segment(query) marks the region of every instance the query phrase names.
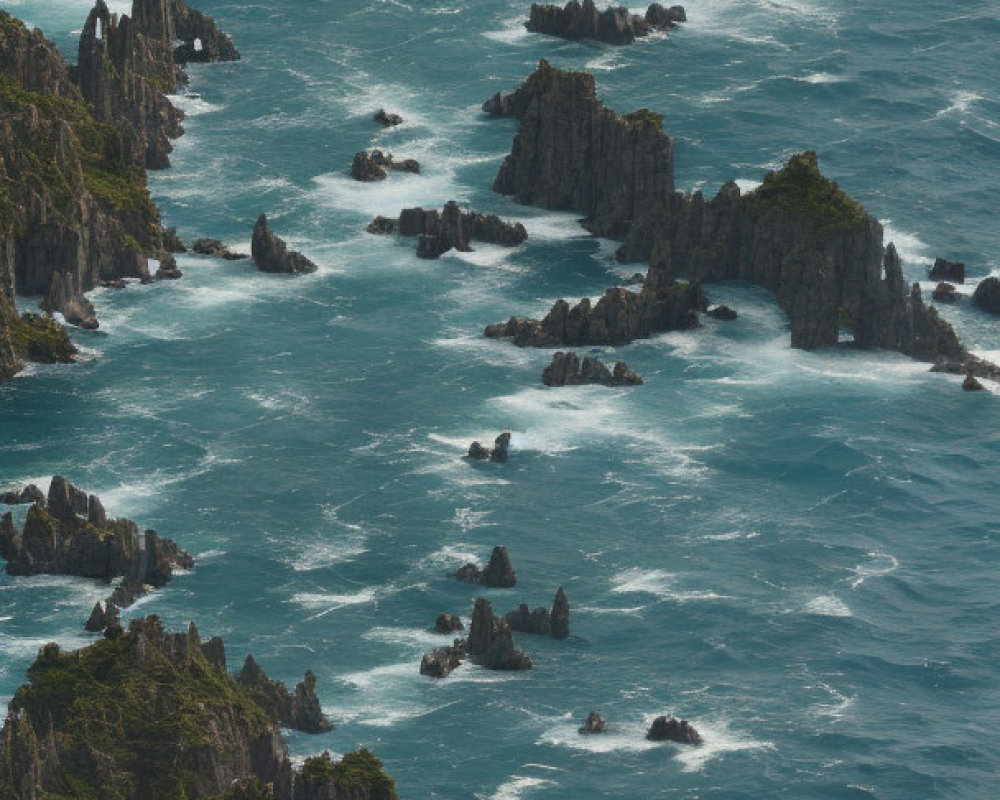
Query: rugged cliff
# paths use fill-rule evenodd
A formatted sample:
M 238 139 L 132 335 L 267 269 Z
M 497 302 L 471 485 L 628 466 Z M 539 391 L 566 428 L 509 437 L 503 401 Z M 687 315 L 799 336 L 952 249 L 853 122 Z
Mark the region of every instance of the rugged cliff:
M 363 749 L 335 763 L 327 753 L 307 760 L 301 770 L 292 770 L 285 743 L 265 710 L 227 674 L 223 644 L 218 638 L 203 644 L 194 624 L 183 634 L 166 633 L 156 617 L 133 621 L 127 633 L 104 639 L 77 652 L 63 652 L 53 643 L 43 648 L 28 673 L 29 682 L 14 695 L 0 738 L 0 797 L 9 800 L 41 800 L 60 797 L 111 800 L 170 800 L 221 797 L 278 800 L 328 800 L 347 796 L 355 800 L 396 800 L 395 786 L 376 758 Z
M 833 345 L 848 331 L 858 347 L 892 349 L 918 359 L 950 365 L 974 364 L 949 325 L 924 303 L 917 287 L 907 287 L 894 246 L 883 246 L 883 228 L 835 184 L 820 173 L 815 152 L 795 156 L 781 169 L 766 175 L 762 187 L 743 196 L 735 183 L 727 184 L 712 201 L 675 192 L 672 140 L 663 132 L 661 116 L 644 109 L 631 115 L 618 116 L 597 100 L 592 75 L 557 70 L 543 60 L 521 88 L 510 94 L 497 94 L 483 106 L 488 113 L 516 116 L 521 124 L 511 152 L 500 168 L 494 188 L 523 202 L 555 209 L 574 210 L 586 215 L 585 225 L 596 234 L 624 241 L 617 256 L 625 261 L 648 260 L 650 265 L 644 290 L 630 302 L 638 308 L 640 296 L 676 289 L 678 277 L 687 277 L 696 288 L 704 281 L 743 279 L 770 289 L 790 318 L 792 346 L 808 349 Z M 504 326 L 490 326 L 486 335 L 513 337 L 516 343 L 545 345 L 617 343 L 643 335 L 644 325 L 621 328 L 628 337 L 572 337 L 552 335 L 560 319 L 593 318 L 593 310 L 557 306 L 542 323 L 514 318 Z M 675 320 L 681 328 L 690 320 L 682 315 Z

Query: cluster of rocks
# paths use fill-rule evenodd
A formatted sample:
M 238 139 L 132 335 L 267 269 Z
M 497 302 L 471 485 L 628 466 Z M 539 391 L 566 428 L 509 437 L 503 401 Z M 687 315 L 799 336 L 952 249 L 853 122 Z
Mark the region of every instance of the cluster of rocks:
M 259 705 L 266 710 L 274 724 L 308 733 L 321 733 L 331 730 L 333 726 L 323 713 L 315 691 L 316 679 L 314 674 L 307 670 L 303 681 L 296 685 L 294 693 L 288 691 L 284 683 L 269 678 L 252 656 L 248 654 L 241 669 L 235 678 L 236 683 L 248 691 Z
M 494 588 L 509 588 L 516 585 L 516 573 L 512 567 L 507 546 L 499 546 L 494 547 L 485 570 L 473 563 L 468 563 L 459 568 L 453 575 L 455 579 Z
M 964 262 L 954 262 L 938 257 L 935 261 L 930 271 L 929 277 L 931 281 L 946 282 L 956 284 L 965 284 L 966 266 Z
M 523 203 L 585 214 L 584 226 L 597 235 L 622 241 L 616 256 L 623 261 L 646 261 L 650 264 L 642 294 L 669 289 L 680 276 L 687 276 L 695 289 L 704 281 L 744 280 L 770 289 L 790 320 L 792 347 L 811 349 L 838 345 L 842 328 L 848 327 L 857 348 L 893 350 L 934 364 L 938 370 L 985 375 L 995 367 L 969 355 L 948 323 L 924 302 L 918 285 L 907 287 L 894 245 L 884 246 L 882 225 L 820 172 L 815 152 L 794 155 L 783 168 L 767 174 L 760 188 L 745 194 L 731 181 L 709 202 L 698 192 L 688 196 L 675 190 L 673 142 L 663 129 L 661 116 L 645 109 L 618 116 L 598 100 L 592 75 L 555 69 L 543 60 L 521 87 L 512 93 L 499 93 L 483 105 L 489 114 L 517 117 L 520 129 L 495 181 L 494 189 Z M 694 310 L 705 310 L 692 298 L 674 314 L 657 317 L 657 326 L 642 322 L 641 301 L 619 287 L 609 304 L 627 310 L 630 325 L 598 326 L 597 334 L 563 330 L 563 320 L 570 320 L 569 308 L 563 304 L 542 322 L 513 317 L 509 322 L 487 328 L 487 336 L 514 338 L 515 343 L 542 346 L 620 344 L 649 332 L 693 325 Z M 575 317 L 586 320 L 593 314 L 588 303 Z
M 620 287 L 609 287 L 596 304 L 585 297 L 573 308 L 563 299 L 558 300 L 542 320 L 524 317 L 511 317 L 507 322 L 488 325 L 484 330 L 485 337 L 511 339 L 515 345 L 522 347 L 558 347 L 617 346 L 664 331 L 690 329 L 700 326 L 697 312 L 706 309 L 706 303 L 699 284 L 672 283 L 661 285 L 647 283 L 639 293 Z
M 219 239 L 207 237 L 202 237 L 195 240 L 191 246 L 191 251 L 199 255 L 220 258 L 226 260 L 243 260 L 249 258 L 248 254 L 233 251 Z
M 449 646 L 437 648 L 423 656 L 420 667 L 420 674 L 441 678 L 446 677 L 466 659 L 491 670 L 513 671 L 532 669 L 531 659 L 522 651 L 515 647 L 509 623 L 493 614 L 491 603 L 485 598 L 475 599 L 468 639 L 457 639 Z
M 384 153 L 378 149 L 370 151 L 361 151 L 355 154 L 352 163 L 350 172 L 352 177 L 356 180 L 364 182 L 373 182 L 385 180 L 389 171 L 398 171 L 419 174 L 421 165 L 414 159 L 395 160 L 391 153 Z
M 250 657 L 235 680 L 227 671 L 225 645 L 218 636 L 204 642 L 193 623 L 184 634 L 167 632 L 156 617 L 133 620 L 128 628 L 76 652 L 63 652 L 56 643 L 43 646 L 29 672 L 31 683 L 15 694 L 0 737 L 0 796 L 33 800 L 43 797 L 112 797 L 128 800 L 168 797 L 215 798 L 229 800 L 319 800 L 348 797 L 358 800 L 399 800 L 394 783 L 371 752 L 358 750 L 335 762 L 328 752 L 307 758 L 299 767 L 293 766 L 280 727 L 292 727 L 314 733 L 330 729 L 321 714 L 310 672 L 292 695 L 267 677 Z M 95 714 L 79 713 L 79 708 L 93 709 Z
M 284 241 L 270 231 L 266 216 L 262 213 L 258 218 L 253 229 L 252 248 L 252 257 L 259 270 L 271 273 L 295 274 L 316 272 L 317 266 L 301 253 L 288 250 Z
M 1000 315 L 1000 278 L 993 276 L 989 276 L 981 281 L 977 286 L 973 295 L 973 302 L 982 310 L 993 315 Z
M 553 355 L 552 362 L 543 370 L 542 381 L 544 385 L 554 387 L 592 384 L 599 384 L 607 386 L 641 385 L 643 381 L 641 377 L 630 370 L 625 361 L 618 361 L 610 368 L 598 358 L 587 356 L 581 360 L 575 352 L 558 351 Z
M 472 240 L 512 247 L 519 245 L 527 239 L 527 233 L 522 223 L 509 223 L 494 215 L 487 215 L 476 212 L 463 212 L 456 201 L 448 201 L 440 212 L 434 209 L 412 208 L 403 209 L 397 220 L 381 216 L 375 218 L 367 228 L 369 233 L 384 235 L 393 234 L 409 237 L 417 237 L 417 255 L 422 258 L 433 259 L 454 248 L 460 252 L 470 252 Z
M 599 12 L 593 0 L 571 0 L 564 6 L 533 4 L 525 27 L 530 31 L 573 40 L 595 40 L 614 45 L 632 44 L 636 38 L 643 37 L 655 30 L 665 31 L 676 27 L 677 23 L 686 21 L 685 9 L 680 6 L 665 8 L 659 4 L 650 4 L 644 16 L 633 14 L 625 7 L 612 6 Z
M 511 629 L 515 631 L 545 636 L 550 636 L 555 639 L 566 639 L 569 635 L 569 624 L 570 608 L 568 600 L 561 585 L 555 595 L 551 610 L 541 607 L 530 610 L 527 604 L 521 603 L 517 609 L 506 614 L 504 618 Z
M 373 120 L 385 127 L 394 127 L 402 124 L 404 120 L 400 115 L 391 112 L 387 112 L 384 108 L 380 108 L 373 116 Z
M 702 737 L 692 725 L 686 720 L 677 718 L 672 715 L 662 715 L 655 718 L 647 731 L 645 738 L 650 741 L 668 741 L 681 744 L 699 745 L 703 743 Z M 582 735 L 589 735 L 605 733 L 607 729 L 607 723 L 598 713 L 591 711 L 578 732 Z
M 3 499 L 32 502 L 20 531 L 14 525 L 12 512 L 0 515 L 0 555 L 5 559 L 7 574 L 23 576 L 42 574 L 72 575 L 110 582 L 120 578 L 121 582 L 108 599 L 96 605 L 87 624 L 88 630 L 102 630 L 118 621 L 117 609 L 129 606 L 151 588 L 160 588 L 170 581 L 174 568 L 191 569 L 194 565 L 194 559 L 169 539 L 160 537 L 155 530 L 147 530 L 141 534 L 138 525 L 130 519 L 109 519 L 99 498 L 80 490 L 61 476 L 54 476 L 46 499 L 35 486 L 4 495 Z
M 508 459 L 511 436 L 511 432 L 504 432 L 497 436 L 492 449 L 487 448 L 477 441 L 472 442 L 466 456 L 469 460 L 478 461 L 482 461 L 486 460 L 497 463 L 506 463 Z

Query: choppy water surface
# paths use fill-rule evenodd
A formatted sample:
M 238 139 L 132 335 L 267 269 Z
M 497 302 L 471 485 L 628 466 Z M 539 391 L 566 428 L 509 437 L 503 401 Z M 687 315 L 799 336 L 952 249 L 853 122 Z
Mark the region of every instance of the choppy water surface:
M 193 68 L 186 134 L 152 188 L 166 219 L 186 239 L 209 234 L 248 248 L 253 219 L 264 210 L 276 231 L 322 266 L 316 275 L 291 279 L 257 273 L 250 265 L 180 256 L 183 281 L 95 294 L 102 331 L 74 334 L 87 359 L 76 367 L 35 367 L 0 389 L 0 485 L 62 474 L 103 497 L 106 508 L 172 536 L 198 556 L 197 568 L 130 610 L 225 635 L 234 667 L 250 649 L 271 673 L 291 683 L 312 667 L 334 732 L 291 738 L 295 753 L 369 745 L 384 759 L 406 798 L 886 798 L 993 798 L 998 770 L 998 420 L 997 397 L 961 393 L 958 381 L 892 354 L 790 351 L 786 320 L 765 292 L 742 286 L 711 287 L 711 297 L 740 309 L 740 320 L 597 352 L 624 359 L 647 380 L 639 389 L 543 388 L 538 377 L 550 354 L 480 339 L 481 326 L 514 313 L 541 313 L 555 298 L 594 295 L 635 266 L 614 264 L 612 244 L 588 237 L 571 216 L 518 207 L 489 189 L 515 125 L 478 112 L 484 98 L 523 79 L 541 56 L 560 66 L 593 71 L 610 107 L 660 109 L 677 144 L 678 184 L 713 191 L 728 179 L 755 181 L 798 149 L 817 149 L 825 171 L 887 224 L 914 280 L 936 254 L 968 261 L 973 283 L 996 269 L 995 178 L 1000 150 L 1000 13 L 991 1 L 857 4 L 844 1 L 692 0 L 684 28 L 622 50 L 543 38 L 522 31 L 525 2 L 293 2 L 262 4 L 201 0 L 236 39 L 243 62 Z M 465 666 L 443 683 L 418 676 L 419 655 L 440 642 L 428 629 L 440 611 L 469 612 L 473 589 L 447 579 L 448 570 L 508 543 L 520 579 L 516 591 L 486 591 L 499 609 L 547 603 L 560 583 L 571 598 L 573 636 L 564 643 L 519 636 L 537 668 L 515 676 Z M 71 578 L 0 578 L 0 696 L 12 695 L 41 642 L 84 645 L 81 623 L 104 588 Z M 420 262 L 411 243 L 364 234 L 370 216 L 452 199 L 525 222 L 529 243 Z M 5 8 L 38 25 L 70 53 L 89 6 L 84 0 L 7 0 Z M 353 152 L 374 144 L 420 160 L 425 172 L 364 186 L 346 175 Z M 644 742 L 651 716 L 669 711 L 692 719 L 707 742 L 694 750 Z M 977 352 L 1000 351 L 997 326 L 966 302 L 942 310 Z M 466 464 L 460 457 L 472 438 L 487 439 L 512 428 L 515 453 L 507 466 Z M 608 736 L 582 738 L 575 729 L 592 708 L 610 720 Z M 369 120 L 381 104 L 404 115 L 406 124 L 386 132 Z

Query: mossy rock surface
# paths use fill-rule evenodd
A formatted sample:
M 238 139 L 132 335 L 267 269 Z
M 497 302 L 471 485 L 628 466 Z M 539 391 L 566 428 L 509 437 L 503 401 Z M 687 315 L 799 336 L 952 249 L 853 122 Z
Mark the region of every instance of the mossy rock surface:
M 41 363 L 68 363 L 73 361 L 78 351 L 70 339 L 64 328 L 52 318 L 34 313 L 26 313 L 12 320 L 11 325 L 11 337 L 15 352 L 21 359 Z
M 395 797 L 396 791 L 395 782 L 386 774 L 381 761 L 368 750 L 364 748 L 348 753 L 340 760 L 335 762 L 329 752 L 306 759 L 302 768 L 300 779 L 311 784 L 326 784 L 332 781 L 339 794 L 352 797 L 361 792 L 377 797 Z
M 653 125 L 658 131 L 663 132 L 663 115 L 644 107 L 632 112 L 622 115 L 623 120 L 633 123 L 645 123 Z
M 809 151 L 792 157 L 784 168 L 767 174 L 757 194 L 764 210 L 771 213 L 784 214 L 815 221 L 823 232 L 829 233 L 841 231 L 863 231 L 868 223 L 868 216 L 862 205 L 851 198 L 838 187 L 837 183 L 820 174 L 816 152 Z

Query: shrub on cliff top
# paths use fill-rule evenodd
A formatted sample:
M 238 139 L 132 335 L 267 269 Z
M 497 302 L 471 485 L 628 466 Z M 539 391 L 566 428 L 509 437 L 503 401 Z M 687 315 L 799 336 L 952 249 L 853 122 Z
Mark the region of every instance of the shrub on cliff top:
M 11 325 L 11 337 L 15 352 L 21 359 L 41 363 L 68 363 L 74 360 L 77 350 L 70 340 L 64 328 L 51 318 L 36 313 L 27 313 L 13 319 Z
M 764 208 L 769 211 L 813 219 L 818 222 L 824 231 L 863 230 L 867 223 L 867 214 L 862 205 L 852 199 L 838 187 L 837 183 L 824 177 L 820 172 L 816 152 L 808 151 L 792 157 L 783 169 L 767 173 L 757 193 Z

